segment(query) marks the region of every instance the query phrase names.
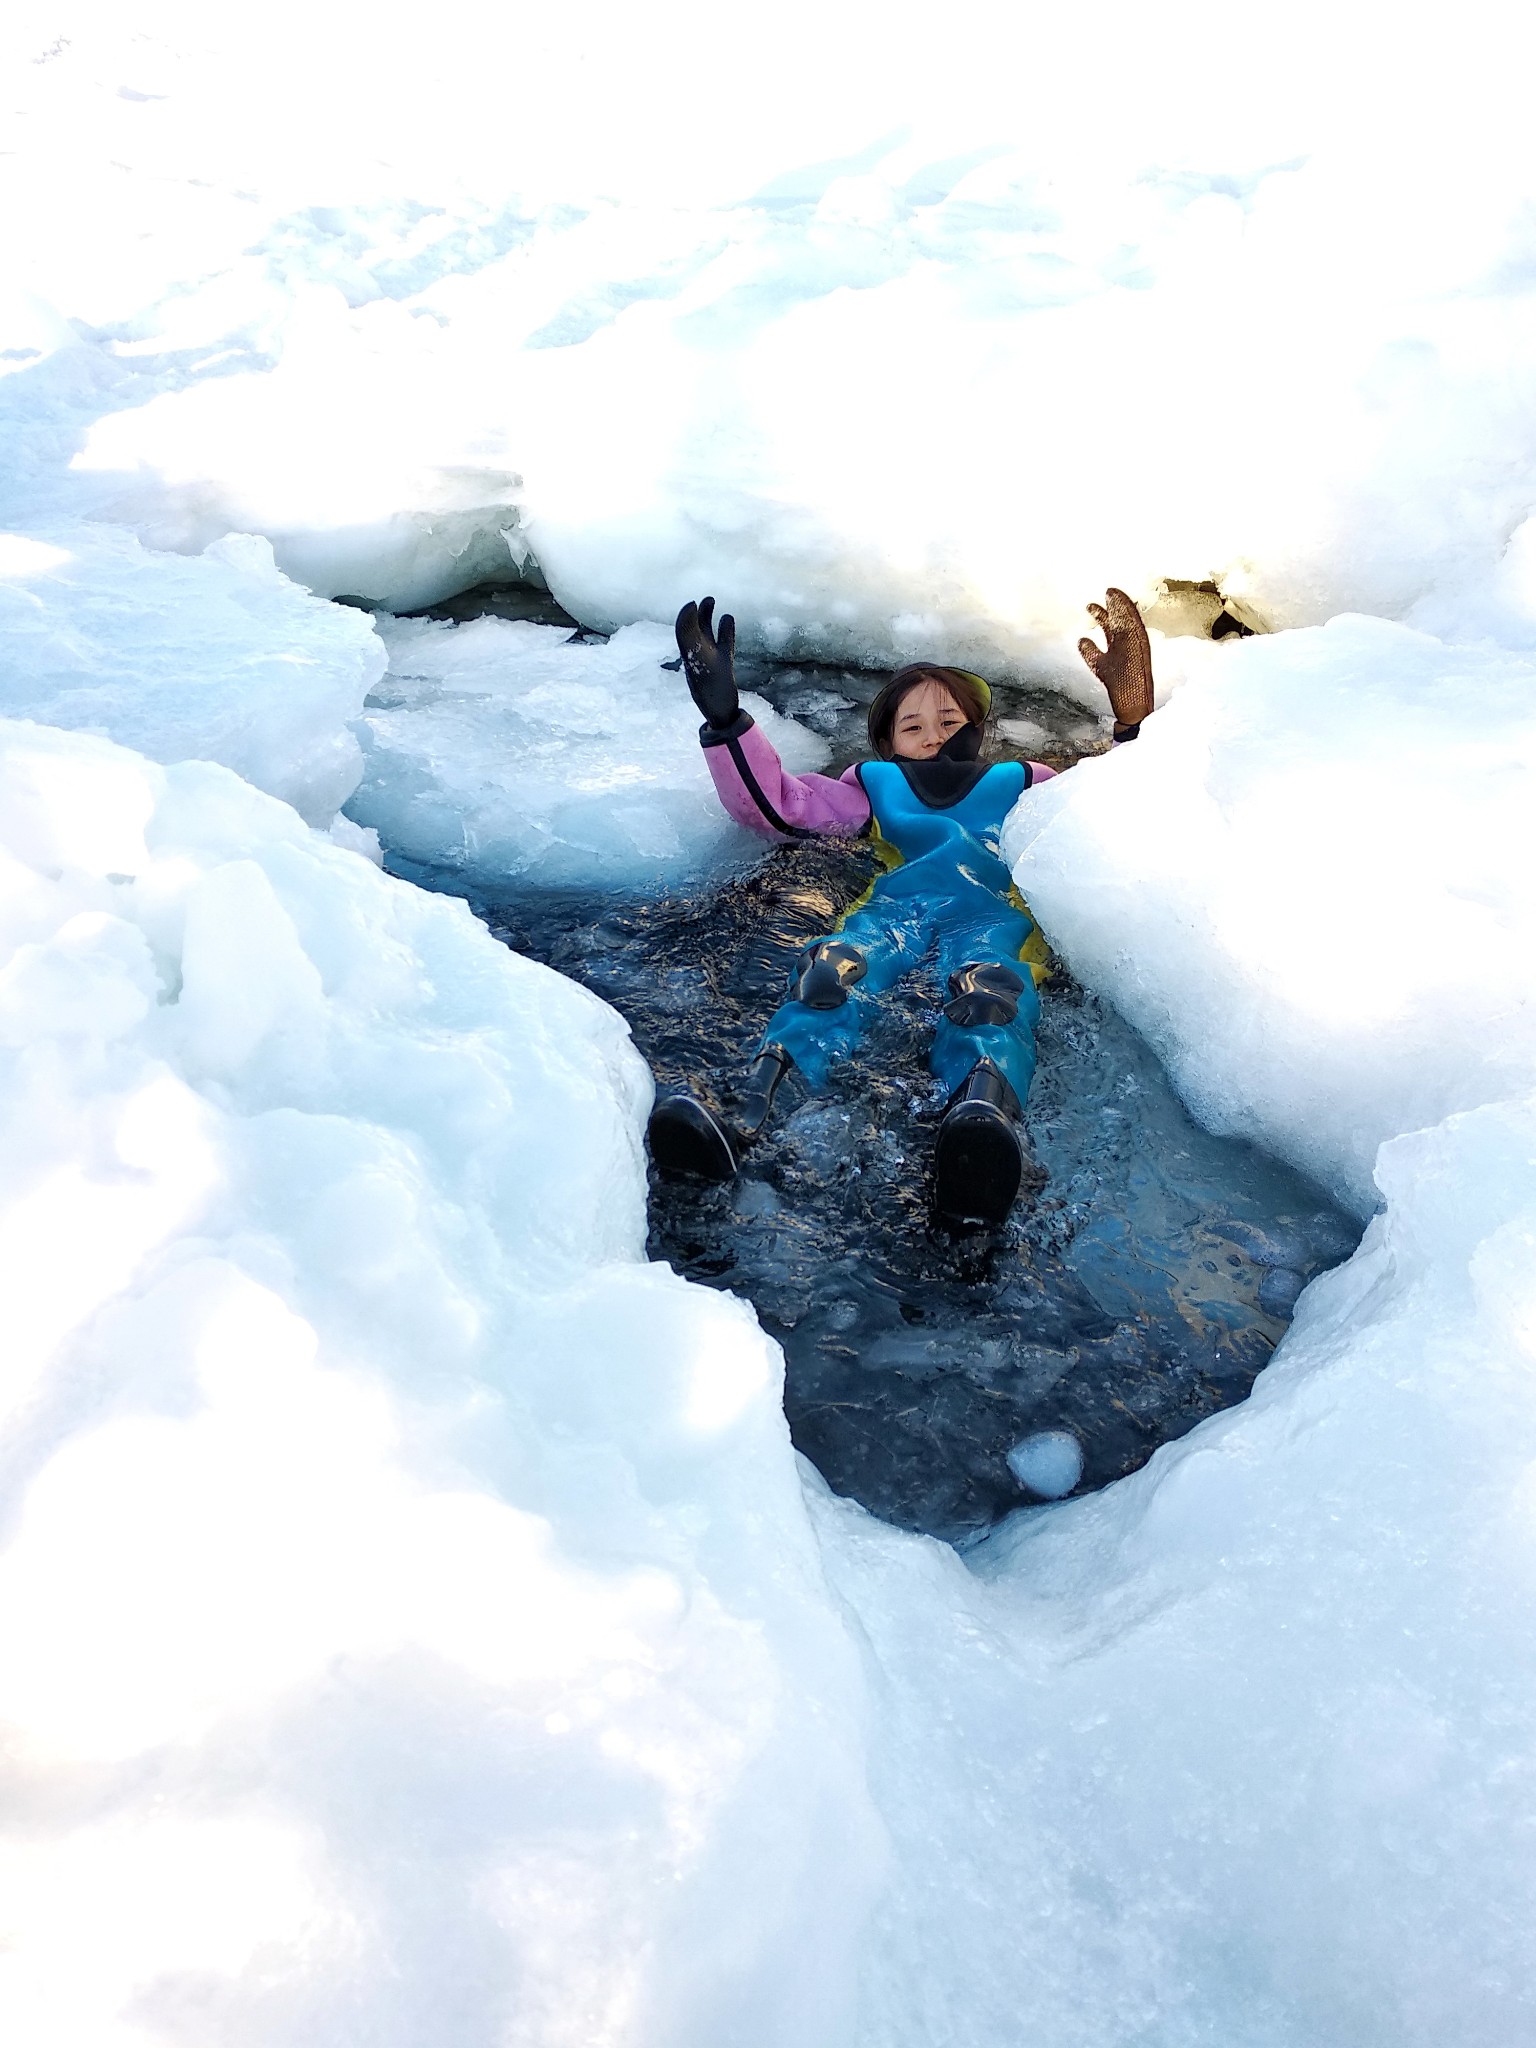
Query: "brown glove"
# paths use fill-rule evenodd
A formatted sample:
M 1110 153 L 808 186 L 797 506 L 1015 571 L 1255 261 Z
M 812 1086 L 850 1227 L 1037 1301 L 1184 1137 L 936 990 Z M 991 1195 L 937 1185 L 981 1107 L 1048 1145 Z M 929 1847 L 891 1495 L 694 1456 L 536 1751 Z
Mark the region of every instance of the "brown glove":
M 1090 604 L 1086 609 L 1105 634 L 1108 645 L 1102 650 L 1093 639 L 1083 637 L 1078 644 L 1080 655 L 1106 689 L 1115 718 L 1115 740 L 1132 739 L 1154 707 L 1151 651 L 1146 629 L 1136 605 L 1125 592 L 1112 587 L 1106 591 L 1106 605 Z

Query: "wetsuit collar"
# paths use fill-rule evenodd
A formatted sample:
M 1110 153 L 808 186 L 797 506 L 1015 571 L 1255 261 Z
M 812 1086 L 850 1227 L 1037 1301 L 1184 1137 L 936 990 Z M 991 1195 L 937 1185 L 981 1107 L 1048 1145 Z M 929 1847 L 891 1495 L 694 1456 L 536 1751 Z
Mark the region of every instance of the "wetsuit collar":
M 979 759 L 983 738 L 983 727 L 967 723 L 956 732 L 932 759 L 924 760 L 896 758 L 895 765 L 900 768 L 913 792 L 930 808 L 949 808 L 963 799 L 987 771 L 987 765 Z

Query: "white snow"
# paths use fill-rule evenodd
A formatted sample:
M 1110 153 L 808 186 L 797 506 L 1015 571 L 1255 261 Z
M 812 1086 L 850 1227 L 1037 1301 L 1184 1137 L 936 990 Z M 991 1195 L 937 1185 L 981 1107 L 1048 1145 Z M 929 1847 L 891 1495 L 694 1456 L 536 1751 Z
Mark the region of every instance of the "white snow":
M 267 535 L 283 568 L 320 591 L 417 606 L 536 553 L 560 600 L 593 626 L 667 617 L 707 587 L 735 606 L 749 644 L 878 659 L 932 653 L 1093 691 L 1070 654 L 1084 600 L 1112 579 L 1149 598 L 1162 578 L 1213 579 L 1270 626 L 1309 625 L 1354 608 L 1461 634 L 1536 635 L 1523 529 L 1536 512 L 1536 443 L 1525 379 L 1533 341 L 1523 70 L 1506 60 L 1507 9 L 1471 0 L 1452 34 L 1383 31 L 1375 11 L 1303 0 L 1286 19 L 1185 0 L 1170 15 L 1094 4 L 1051 16 L 969 0 L 945 16 L 896 0 L 874 40 L 852 10 L 786 0 L 774 27 L 676 0 L 642 23 L 585 0 L 532 23 L 477 5 L 441 38 L 391 9 L 365 37 L 345 10 L 285 1 L 212 27 L 179 0 L 152 0 L 133 14 L 33 0 L 7 26 L 17 149 L 0 170 L 25 290 L 8 315 L 0 429 L 26 482 L 0 499 L 127 523 L 149 545 L 195 551 L 230 529 Z
M 1307 1294 L 1295 1333 L 1253 1398 L 1099 1498 L 1026 1515 L 967 1565 L 811 1491 L 815 1545 L 778 1409 L 778 1359 L 743 1309 L 643 1264 L 638 1135 L 648 1087 L 616 1018 L 576 988 L 494 946 L 461 906 L 385 878 L 216 766 L 153 767 L 98 738 L 0 728 L 6 1466 L 12 1499 L 0 1561 L 0 1698 L 18 1826 L 0 1850 L 5 2034 L 31 2042 L 391 2040 L 581 2040 L 916 2043 L 1046 2039 L 1392 2044 L 1521 2039 L 1527 2003 L 1533 1670 L 1529 1512 L 1536 1429 L 1527 1387 L 1536 1332 L 1536 1103 L 1485 1105 L 1384 1149 L 1386 1212 L 1355 1261 Z M 1084 808 L 1123 762 L 1152 777 L 1152 746 L 1064 779 Z M 1163 730 L 1198 733 L 1196 683 Z
M 278 572 L 267 540 L 231 534 L 192 558 L 146 551 L 132 535 L 115 528 L 72 526 L 49 537 L 0 534 L 0 714 L 98 732 L 167 762 L 195 758 L 218 761 L 293 805 L 312 823 L 327 826 L 358 783 L 363 759 L 349 725 L 384 668 L 385 654 L 366 615 L 318 601 Z
M 419 619 L 380 622 L 391 667 L 358 728 L 366 755 L 364 781 L 348 806 L 350 817 L 378 831 L 393 852 L 430 868 L 459 872 L 482 886 L 604 884 L 624 889 L 672 884 L 759 858 L 764 842 L 725 815 L 699 757 L 699 717 L 681 676 L 660 666 L 677 655 L 671 628 L 655 625 L 627 627 L 606 644 L 574 644 L 564 629 L 487 617 L 457 626 Z M 742 698 L 792 771 L 820 768 L 829 757 L 826 743 L 748 692 Z
M 1536 1659 L 1531 1477 L 1536 1468 L 1536 1100 L 1462 1114 L 1385 1147 L 1380 1174 L 1389 1209 L 1353 1262 L 1311 1288 L 1282 1353 L 1245 1404 L 1205 1424 L 1128 1480 L 1080 1503 L 1029 1511 L 968 1570 L 828 1501 L 821 1514 L 834 1581 L 866 1630 L 879 1703 L 871 1786 L 892 1830 L 898 1878 L 882 1901 L 862 2039 L 881 2042 L 1252 2043 L 1268 2048 L 1425 2048 L 1447 2040 L 1499 2048 L 1530 2038 Z
M 771 22 L 710 7 L 413 10 L 21 0 L 0 20 L 8 254 L 0 310 L 0 686 L 0 743 L 0 1713 L 0 2030 L 28 2048 L 487 2048 L 977 2048 L 1039 2040 L 1058 2048 L 1509 2048 L 1532 2037 L 1536 1136 L 1532 866 L 1536 517 L 1527 80 L 1503 5 L 1390 20 L 1365 7 L 1018 10 L 784 3 Z M 1029 794 L 1010 839 L 1021 885 L 1071 965 L 1147 1032 L 1202 1115 L 1287 1153 L 1376 1220 L 1357 1259 L 1313 1288 L 1256 1395 L 1096 1499 L 1040 1507 L 965 1561 L 826 1499 L 788 1449 L 774 1353 L 745 1309 L 645 1264 L 640 1139 L 649 1083 L 612 1014 L 362 858 L 372 817 L 425 860 L 640 885 L 737 858 L 705 791 L 684 691 L 654 667 L 676 604 L 711 587 L 757 646 L 840 657 L 925 654 L 1095 693 L 1071 654 L 1083 600 L 1113 580 L 1150 599 L 1162 578 L 1214 582 L 1273 638 L 1157 650 L 1169 702 L 1134 745 Z M 392 705 L 362 710 L 385 650 L 342 593 L 409 606 L 528 562 L 580 618 L 633 629 L 598 649 L 507 626 L 390 628 Z
M 856 1660 L 824 1587 L 779 1406 L 780 1359 L 745 1309 L 644 1263 L 639 1131 L 650 1082 L 613 1012 L 494 943 L 461 904 L 391 881 L 219 767 L 159 768 L 97 739 L 0 724 L 0 1033 L 5 1045 L 0 1260 L 7 1334 L 0 1432 L 10 1495 L 0 1565 L 0 1697 L 12 1828 L 0 1850 L 0 2034 L 42 2048 L 176 2039 L 445 2041 L 739 2038 L 790 2044 L 845 2039 L 861 1919 L 879 1866 L 880 1834 L 861 1781 Z
M 1076 972 L 1102 989 L 1157 1048 L 1186 1098 L 1209 1125 L 1250 1135 L 1308 1170 L 1365 1215 L 1376 1203 L 1371 1171 L 1383 1141 L 1536 1085 L 1536 864 L 1529 858 L 1536 779 L 1536 661 L 1516 653 L 1452 646 L 1384 621 L 1343 616 L 1323 628 L 1220 644 L 1177 642 L 1186 682 L 1135 743 L 1033 792 L 1010 821 L 1006 843 L 1019 885 Z

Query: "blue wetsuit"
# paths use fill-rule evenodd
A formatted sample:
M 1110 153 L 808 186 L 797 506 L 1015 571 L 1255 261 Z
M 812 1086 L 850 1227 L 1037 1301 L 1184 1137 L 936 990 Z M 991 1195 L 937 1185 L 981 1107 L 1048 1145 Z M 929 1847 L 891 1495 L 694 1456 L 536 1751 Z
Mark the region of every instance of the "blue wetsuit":
M 865 970 L 838 1008 L 815 1008 L 792 996 L 771 1018 L 762 1043 L 782 1047 L 814 1087 L 824 1084 L 831 1064 L 854 1051 L 871 1015 L 871 1001 L 934 952 L 951 997 L 938 1021 L 930 1057 L 931 1069 L 950 1091 L 958 1089 L 978 1060 L 990 1060 L 1024 1103 L 1035 1066 L 1034 1030 L 1040 1011 L 1036 984 L 1046 973 L 1046 950 L 999 853 L 1002 823 L 1032 778 L 1028 764 L 1012 760 L 977 769 L 964 793 L 944 804 L 930 799 L 896 760 L 864 762 L 856 772 L 872 812 L 870 827 L 891 863 L 830 937 L 861 954 Z M 997 994 L 967 992 L 966 969 L 1003 968 L 990 979 Z

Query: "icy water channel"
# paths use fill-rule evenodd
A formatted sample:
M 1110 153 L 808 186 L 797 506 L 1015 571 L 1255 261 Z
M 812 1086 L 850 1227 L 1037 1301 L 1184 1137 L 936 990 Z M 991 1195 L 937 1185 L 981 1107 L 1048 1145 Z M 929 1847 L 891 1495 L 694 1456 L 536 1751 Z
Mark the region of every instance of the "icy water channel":
M 769 1130 L 734 1186 L 651 1183 L 650 1252 L 692 1279 L 745 1296 L 786 1354 L 785 1408 L 794 1440 L 836 1489 L 897 1524 L 962 1543 L 1023 1504 L 1104 1486 L 1248 1391 L 1282 1334 L 1302 1286 L 1353 1250 L 1359 1231 L 1316 1187 L 1248 1145 L 1207 1134 L 1188 1117 L 1145 1044 L 1108 1008 L 1059 970 L 1044 993 L 1039 1069 L 1027 1112 L 1028 1136 L 1049 1183 L 998 1232 L 954 1234 L 933 1226 L 927 1168 L 942 1103 L 923 1056 L 938 983 L 918 977 L 887 1002 L 881 1028 L 828 1092 L 812 1097 L 793 1074 L 781 1090 Z M 872 868 L 862 846 L 830 843 L 771 850 L 751 873 L 691 894 L 642 899 L 558 891 L 488 892 L 400 863 L 410 878 L 463 893 L 504 941 L 587 986 L 624 1014 L 661 1087 L 686 1081 L 710 1091 L 736 1073 L 780 997 L 794 955 L 864 889 Z M 745 669 L 741 680 L 830 739 L 837 769 L 862 752 L 862 712 L 879 676 L 802 667 Z M 1003 741 L 1063 764 L 1098 742 L 1093 721 L 1052 699 L 1000 699 Z

